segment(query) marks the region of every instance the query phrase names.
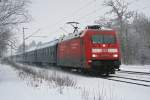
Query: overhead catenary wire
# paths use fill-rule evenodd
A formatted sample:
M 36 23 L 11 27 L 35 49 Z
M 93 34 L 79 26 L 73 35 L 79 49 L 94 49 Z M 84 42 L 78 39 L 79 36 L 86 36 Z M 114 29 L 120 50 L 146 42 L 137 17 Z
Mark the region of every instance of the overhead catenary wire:
M 150 7 L 150 5 L 149 5 L 145 7 L 144 7 L 141 9 L 139 10 L 143 10 L 146 9 Z
M 129 2 L 129 5 L 131 5 L 138 2 L 141 1 L 141 0 L 132 0 L 131 2 Z M 135 10 L 137 12 L 138 11 L 146 9 L 150 7 L 150 5 L 144 7 L 143 8 L 139 8 Z M 146 1 L 148 1 L 146 0 Z M 142 0 L 143 1 L 143 0 Z
M 93 15 L 96 11 L 97 10 L 101 11 L 99 10 L 101 9 L 97 9 L 93 11 L 83 16 L 82 16 L 78 18 L 82 18 L 84 19 L 82 20 L 86 20 L 86 18 L 88 18 Z M 132 0 L 132 1 L 128 3 L 130 5 L 135 3 L 141 0 Z M 150 7 L 150 5 L 145 7 L 144 7 L 141 9 L 138 10 L 142 10 Z M 100 8 L 103 10 L 105 7 Z M 101 16 L 96 16 L 98 17 L 94 17 L 97 18 Z M 83 18 L 83 17 L 84 17 L 85 18 Z
M 84 21 L 88 20 L 91 16 L 95 15 L 97 11 L 100 11 L 104 9 L 105 8 L 107 7 L 102 7 L 100 8 L 94 9 L 94 10 L 84 15 L 78 17 L 76 20 L 82 20 L 80 21 L 86 20 Z M 79 8 L 75 11 L 72 13 L 70 14 L 73 15 L 75 15 L 83 10 L 80 8 L 83 8 L 85 9 L 87 7 L 85 6 L 93 2 L 91 2 L 91 1 L 87 3 L 85 3 L 87 4 Z M 129 5 L 133 4 L 141 0 L 132 0 L 130 3 L 129 1 Z M 139 10 L 145 9 L 149 7 L 150 7 L 150 5 L 148 6 L 147 6 Z M 61 22 L 65 20 L 62 20 L 68 17 L 64 17 L 64 18 L 60 20 Z M 94 17 L 96 18 L 101 17 L 99 16 L 101 15 Z M 56 25 L 61 23 L 58 21 L 58 23 L 56 23 Z M 61 29 L 59 27 L 57 31 Z M 71 17 L 73 16 L 69 16 Z
M 106 7 L 103 7 L 95 9 L 88 13 L 84 15 L 83 15 L 76 19 L 77 20 L 88 20 L 85 18 L 88 18 L 94 15 L 94 13 L 95 15 L 97 11 L 100 11 L 104 9 Z M 91 1 L 87 3 L 83 6 L 79 8 L 75 11 L 70 14 L 74 16 L 75 14 L 78 15 L 76 14 L 82 11 L 82 10 L 86 8 L 90 3 L 91 6 L 91 3 L 95 3 L 95 2 L 92 1 L 92 2 Z M 61 20 L 54 24 L 55 25 L 59 24 L 60 26 L 60 22 L 65 21 L 63 20 L 67 17 L 63 17 Z M 58 28 L 57 31 L 61 29 L 59 28 Z M 97 18 L 100 16 L 95 17 Z M 134 1 L 136 0 L 132 0 Z M 71 15 L 70 17 L 72 17 Z M 132 3 L 133 3 L 133 2 L 132 1 Z M 54 27 L 54 26 L 53 25 L 53 27 Z
M 105 8 L 106 7 L 102 7 L 102 8 L 95 9 L 95 10 L 89 13 L 79 17 L 78 19 L 82 19 L 82 17 L 84 21 L 85 20 L 87 16 L 89 18 L 91 16 L 95 13 L 96 13 L 97 10 L 99 10 L 99 11 Z M 132 1 L 128 3 L 130 5 L 140 1 L 141 0 L 132 0 Z M 141 9 L 138 10 L 142 10 L 150 7 L 150 5 L 145 7 L 144 7 Z M 99 17 L 98 15 L 96 18 Z
M 100 11 L 104 9 L 106 7 L 102 7 L 100 8 L 94 9 L 94 10 L 84 15 L 80 16 L 77 20 L 80 20 L 78 19 L 83 20 L 87 20 L 85 19 L 91 17 L 89 16 L 94 16 L 92 15 L 98 11 Z M 128 3 L 131 4 L 132 4 L 140 0 L 134 0 Z M 100 16 L 95 17 L 98 18 Z
M 64 22 L 63 24 L 61 24 L 66 18 L 74 18 L 72 17 L 78 14 L 82 12 L 80 11 L 82 11 L 86 8 L 91 6 L 92 3 L 94 3 L 93 0 L 89 0 L 91 1 L 87 2 L 82 6 L 71 13 L 70 14 L 68 17 L 66 16 L 65 16 L 61 18 L 55 23 L 50 26 L 47 26 L 51 28 L 51 29 L 56 27 L 57 25 L 57 28 L 51 32 L 49 33 L 52 33 L 53 35 L 53 33 L 58 31 L 59 29 L 60 31 L 60 27 L 64 26 Z M 58 26 L 59 26 L 59 27 L 58 28 Z
M 92 15 L 98 11 L 102 10 L 106 7 L 103 7 L 95 9 L 88 13 L 82 16 L 81 16 L 75 20 L 86 20 L 84 19 L 88 17 L 89 18 L 90 16 L 94 16 Z M 87 3 L 83 6 L 79 8 L 75 11 L 70 14 L 73 15 L 69 17 L 71 18 L 72 17 L 75 15 L 76 15 L 84 9 L 88 7 L 90 7 L 88 6 L 92 4 L 90 3 L 96 3 L 96 1 L 97 0 L 94 0 L 95 2 L 91 1 Z M 64 17 L 62 18 L 52 26 L 54 27 L 56 27 L 54 26 L 59 24 L 59 26 L 61 22 L 65 20 L 64 19 L 67 17 Z M 56 31 L 60 30 L 60 28 L 59 29 L 58 27 Z
M 76 14 L 80 12 L 87 7 L 88 7 L 94 2 L 90 0 L 89 2 L 85 3 L 86 4 L 82 6 L 71 13 L 69 14 L 71 18 L 74 14 Z M 52 27 L 49 28 L 52 28 L 58 25 L 60 25 L 61 21 L 62 22 L 67 18 L 69 17 L 65 16 L 61 18 L 57 21 L 57 22 L 50 26 Z M 49 27 L 49 26 L 48 25 L 48 27 Z
M 141 1 L 139 0 L 133 0 L 127 3 L 130 5 L 131 5 L 135 3 L 136 2 Z
M 106 7 L 103 7 L 96 9 L 84 15 L 79 17 L 79 18 L 83 18 L 88 17 L 88 16 L 93 14 L 96 13 L 97 10 L 100 11 L 104 9 Z

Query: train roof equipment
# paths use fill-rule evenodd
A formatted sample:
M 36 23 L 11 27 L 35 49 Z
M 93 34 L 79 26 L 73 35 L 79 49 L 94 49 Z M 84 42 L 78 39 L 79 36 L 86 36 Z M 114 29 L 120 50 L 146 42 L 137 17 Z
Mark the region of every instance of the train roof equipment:
M 79 23 L 77 22 L 68 22 L 65 24 L 70 24 L 73 28 L 74 29 L 73 33 L 78 32 L 79 27 L 78 26 Z
M 102 29 L 102 26 L 98 25 L 89 25 L 84 29 L 100 29 L 98 30 Z

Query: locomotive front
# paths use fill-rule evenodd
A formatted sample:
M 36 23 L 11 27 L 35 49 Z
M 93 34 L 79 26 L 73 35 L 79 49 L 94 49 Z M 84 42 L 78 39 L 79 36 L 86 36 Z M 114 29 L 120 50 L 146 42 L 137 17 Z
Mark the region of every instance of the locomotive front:
M 117 67 L 118 69 L 121 63 L 120 60 L 120 55 L 119 44 L 116 37 L 116 32 L 112 30 L 98 30 L 90 29 L 92 30 L 87 30 L 87 35 L 88 41 L 86 45 L 87 62 L 90 67 L 90 68 L 94 69 L 94 70 L 102 73 L 103 74 L 115 73 L 115 70 Z

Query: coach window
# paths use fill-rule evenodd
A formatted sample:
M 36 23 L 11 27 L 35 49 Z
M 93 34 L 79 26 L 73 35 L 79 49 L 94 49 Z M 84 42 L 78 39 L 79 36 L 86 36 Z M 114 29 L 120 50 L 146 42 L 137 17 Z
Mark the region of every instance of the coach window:
M 51 52 L 51 56 L 53 57 L 53 52 Z
M 46 55 L 48 55 L 48 48 L 46 48 Z
M 44 53 L 44 57 L 46 54 L 46 49 L 43 49 Z
M 39 58 L 41 55 L 41 50 L 39 50 Z
M 44 56 L 46 56 L 46 49 L 44 49 Z
M 44 57 L 44 50 L 42 48 L 41 52 L 42 50 L 42 54 Z
M 46 57 L 48 54 L 48 48 L 46 48 Z
M 53 51 L 52 53 L 52 57 L 54 57 Z
M 50 46 L 48 49 L 49 57 L 50 55 Z
M 49 55 L 50 57 L 51 50 L 49 47 Z
M 45 48 L 45 57 L 47 54 L 47 48 Z
M 34 55 L 35 57 L 36 55 L 36 51 L 33 51 Z
M 49 49 L 47 47 L 47 57 L 49 53 Z

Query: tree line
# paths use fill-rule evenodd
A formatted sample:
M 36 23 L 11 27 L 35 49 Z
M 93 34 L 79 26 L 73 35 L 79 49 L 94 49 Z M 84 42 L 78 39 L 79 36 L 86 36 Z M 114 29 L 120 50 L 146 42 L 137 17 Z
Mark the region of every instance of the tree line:
M 97 23 L 103 26 L 117 30 L 118 36 L 119 42 L 120 40 L 120 44 L 122 59 L 122 63 L 127 64 L 150 64 L 150 27 L 150 18 L 146 16 L 142 13 L 138 13 L 137 11 L 132 11 L 129 9 L 130 3 L 126 2 L 124 1 L 126 0 L 105 0 L 103 4 L 104 6 L 109 8 L 109 10 L 110 11 L 106 12 L 106 16 L 99 19 L 95 21 Z
M 8 46 L 13 48 L 14 49 L 15 49 L 15 45 L 16 39 L 12 37 L 14 35 L 13 30 L 14 30 L 18 27 L 17 26 L 23 23 L 29 22 L 30 18 L 30 16 L 28 12 L 27 7 L 30 2 L 27 0 L 0 0 L 0 57 L 4 56 L 4 54 L 7 50 L 7 48 Z

